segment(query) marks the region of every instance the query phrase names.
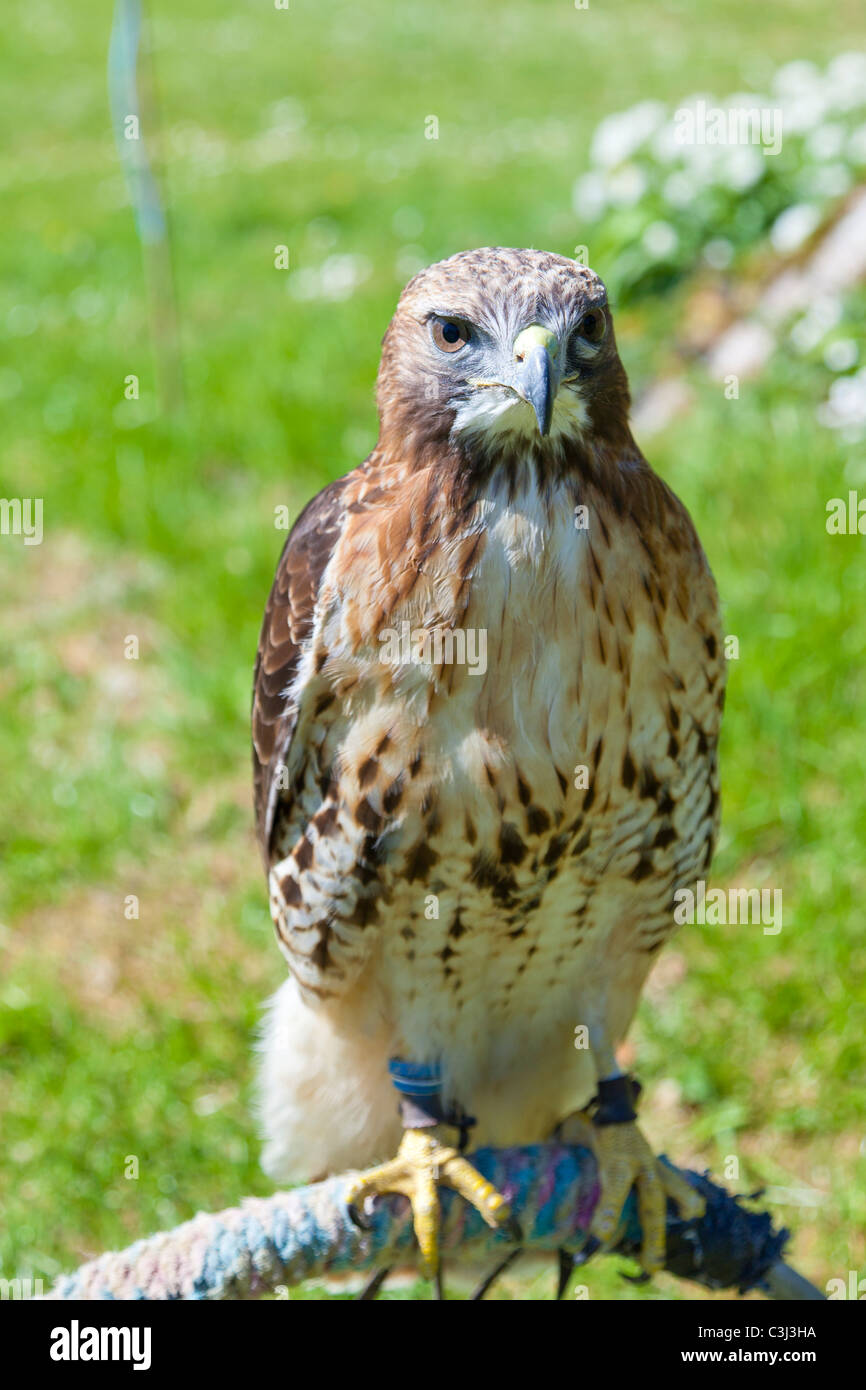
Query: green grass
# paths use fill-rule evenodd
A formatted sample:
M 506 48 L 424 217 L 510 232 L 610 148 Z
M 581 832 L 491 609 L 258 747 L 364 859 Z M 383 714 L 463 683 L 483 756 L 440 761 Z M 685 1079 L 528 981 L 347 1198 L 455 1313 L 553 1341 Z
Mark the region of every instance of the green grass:
M 45 544 L 0 543 L 2 863 L 0 1274 L 49 1276 L 91 1254 L 254 1192 L 266 1193 L 251 1110 L 252 1045 L 260 1002 L 282 977 L 249 821 L 247 710 L 257 628 L 282 536 L 272 525 L 276 504 L 297 508 L 320 485 L 358 462 L 376 435 L 372 391 L 380 338 L 411 265 L 489 242 L 569 251 L 583 240 L 569 203 L 597 119 L 638 99 L 760 85 L 781 60 L 826 58 L 864 38 L 858 8 L 736 2 L 717 13 L 690 2 L 572 9 L 564 0 L 518 5 L 350 5 L 152 4 L 164 167 L 171 207 L 188 405 L 183 418 L 160 417 L 140 253 L 110 130 L 104 76 L 110 7 L 89 1 L 71 9 L 18 1 L 6 20 L 0 164 L 6 232 L 0 252 L 4 440 L 0 493 L 44 498 Z M 674 1157 L 723 1172 L 731 1156 L 740 1160 L 735 1188 L 813 1189 L 821 1205 L 773 1207 L 794 1232 L 793 1257 L 820 1284 L 866 1261 L 864 939 L 863 540 L 825 534 L 825 501 L 864 481 L 861 457 L 813 422 L 826 383 L 819 368 L 784 360 L 732 403 L 695 371 L 695 407 L 647 450 L 697 519 L 741 653 L 731 667 L 723 753 L 724 832 L 712 880 L 783 888 L 786 926 L 778 937 L 751 927 L 686 927 L 662 960 L 633 1033 L 650 1135 Z M 668 356 L 687 287 L 619 316 L 620 349 L 638 388 Z M 346 299 L 299 299 L 294 278 L 334 256 L 355 256 L 366 275 Z M 675 1297 L 685 1289 L 633 1290 L 607 1260 L 585 1271 L 592 1297 Z M 551 1274 L 514 1279 L 520 1296 L 548 1297 Z M 277 162 L 263 133 L 283 125 L 292 155 Z M 291 270 L 274 269 L 274 245 L 290 246 Z M 140 376 L 141 400 L 124 400 L 126 375 Z M 427 115 L 439 116 L 440 140 L 423 139 Z M 139 636 L 139 660 L 124 660 L 127 635 Z M 127 896 L 138 896 L 139 918 L 123 916 Z

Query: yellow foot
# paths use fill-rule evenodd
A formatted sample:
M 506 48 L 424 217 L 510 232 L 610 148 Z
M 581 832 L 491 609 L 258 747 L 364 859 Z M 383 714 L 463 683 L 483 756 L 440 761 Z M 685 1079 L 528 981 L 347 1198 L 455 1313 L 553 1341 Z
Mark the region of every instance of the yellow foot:
M 418 1129 L 406 1129 L 397 1156 L 386 1164 L 358 1175 L 347 1188 L 346 1199 L 354 1218 L 364 1225 L 360 1213 L 367 1198 L 390 1193 L 400 1193 L 410 1198 L 415 1232 L 421 1253 L 422 1271 L 429 1278 L 437 1277 L 439 1267 L 439 1208 L 438 1186 L 443 1183 L 454 1189 L 478 1211 L 489 1226 L 495 1228 L 509 1221 L 510 1209 L 503 1196 L 454 1148 L 443 1144 L 437 1127 Z
M 632 1186 L 636 1186 L 642 1237 L 640 1264 L 649 1275 L 663 1268 L 665 1258 L 666 1198 L 670 1196 L 678 1205 L 682 1220 L 700 1219 L 706 1209 L 704 1200 L 679 1173 L 660 1162 L 654 1155 L 638 1126 L 632 1122 L 593 1127 L 593 1146 L 598 1162 L 601 1193 L 589 1233 L 605 1244 L 614 1236 L 619 1225 L 623 1207 Z

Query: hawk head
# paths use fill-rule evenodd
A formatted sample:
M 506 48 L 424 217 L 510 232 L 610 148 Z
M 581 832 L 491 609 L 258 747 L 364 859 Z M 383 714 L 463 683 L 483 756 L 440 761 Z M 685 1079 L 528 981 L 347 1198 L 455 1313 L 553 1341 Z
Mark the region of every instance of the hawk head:
M 593 443 L 615 445 L 628 435 L 629 386 L 616 347 L 605 287 L 594 271 L 565 257 L 534 250 L 486 248 L 456 255 L 419 272 L 406 286 L 385 336 L 378 385 L 378 401 L 383 440 L 402 451 L 451 448 L 475 465 L 511 455 L 560 455 L 571 448 L 590 449 Z

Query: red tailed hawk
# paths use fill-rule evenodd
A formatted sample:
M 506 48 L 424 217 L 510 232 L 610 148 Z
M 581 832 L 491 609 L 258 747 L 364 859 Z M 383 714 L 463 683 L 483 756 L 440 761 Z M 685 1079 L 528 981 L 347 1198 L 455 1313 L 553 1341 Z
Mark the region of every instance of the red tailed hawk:
M 385 337 L 378 380 L 379 440 L 366 462 L 325 488 L 303 511 L 285 545 L 265 614 L 255 673 L 253 724 L 256 812 L 277 935 L 291 974 L 273 1001 L 264 1043 L 262 1082 L 266 1170 L 279 1181 L 305 1179 L 388 1160 L 355 1180 L 350 1195 L 358 1211 L 378 1192 L 408 1193 L 426 1269 L 437 1269 L 436 1183 L 450 1182 L 494 1225 L 509 1216 L 503 1200 L 476 1172 L 454 1142 L 474 1116 L 473 1141 L 502 1145 L 543 1141 L 574 1111 L 591 1115 L 602 1188 L 593 1234 L 608 1241 L 632 1182 L 638 1186 L 648 1272 L 663 1264 L 666 1193 L 691 1217 L 702 1205 L 683 1179 L 658 1165 L 635 1123 L 633 1088 L 615 1060 L 651 965 L 673 928 L 673 897 L 709 867 L 718 820 L 717 748 L 725 675 L 717 594 L 707 561 L 685 507 L 646 463 L 628 428 L 629 393 L 603 284 L 590 268 L 542 251 L 489 248 L 460 254 L 420 272 L 406 287 Z

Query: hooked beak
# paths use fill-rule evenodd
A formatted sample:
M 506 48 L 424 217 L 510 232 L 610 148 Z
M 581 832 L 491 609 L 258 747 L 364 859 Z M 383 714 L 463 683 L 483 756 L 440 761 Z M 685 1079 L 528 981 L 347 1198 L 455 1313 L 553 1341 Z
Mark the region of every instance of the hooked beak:
M 517 366 L 514 386 L 520 396 L 531 405 L 535 413 L 541 436 L 547 436 L 550 431 L 554 401 L 558 385 L 558 373 L 556 365 L 559 343 L 554 333 L 540 325 L 531 325 L 519 333 L 514 343 L 514 355 Z

